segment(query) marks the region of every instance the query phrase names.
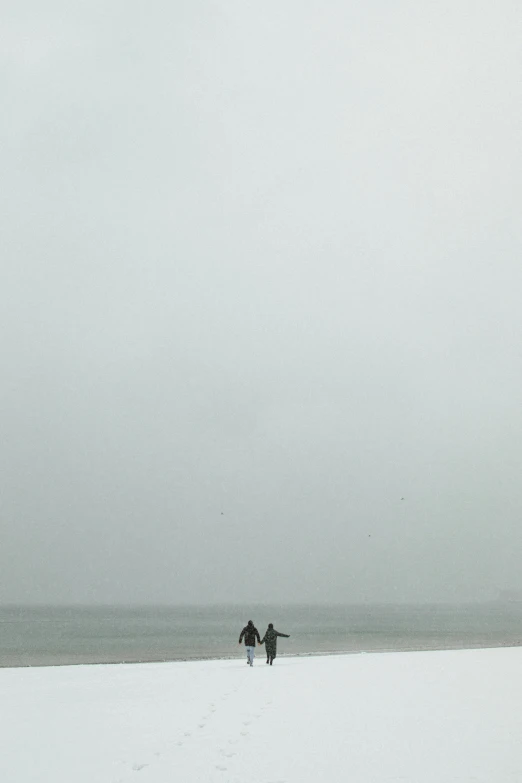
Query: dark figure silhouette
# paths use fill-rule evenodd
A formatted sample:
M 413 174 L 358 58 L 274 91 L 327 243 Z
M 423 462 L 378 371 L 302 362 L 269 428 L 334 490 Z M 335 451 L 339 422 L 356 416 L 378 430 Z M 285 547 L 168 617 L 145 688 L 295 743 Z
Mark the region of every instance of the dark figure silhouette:
M 273 624 L 270 622 L 264 636 L 260 643 L 265 645 L 267 658 L 266 663 L 272 665 L 277 653 L 277 637 L 282 637 L 289 638 L 289 634 L 280 633 L 273 628 Z
M 259 633 L 252 620 L 249 620 L 247 626 L 245 626 L 241 632 L 239 639 L 239 643 L 240 645 L 244 636 L 247 656 L 247 663 L 252 667 L 255 654 L 256 638 L 259 643 L 261 643 Z

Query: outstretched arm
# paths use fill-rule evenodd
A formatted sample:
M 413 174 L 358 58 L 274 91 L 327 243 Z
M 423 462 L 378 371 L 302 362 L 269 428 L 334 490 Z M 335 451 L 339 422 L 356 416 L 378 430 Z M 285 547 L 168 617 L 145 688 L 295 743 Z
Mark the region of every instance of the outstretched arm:
M 262 641 L 261 639 L 259 643 L 260 644 L 264 644 L 265 642 L 265 638 L 267 637 L 263 637 Z
M 282 637 L 289 638 L 289 636 L 291 635 L 282 633 L 275 631 L 277 632 L 275 632 L 277 636 Z
M 259 633 L 256 628 L 256 636 L 259 644 L 261 644 L 261 642 L 260 638 Z

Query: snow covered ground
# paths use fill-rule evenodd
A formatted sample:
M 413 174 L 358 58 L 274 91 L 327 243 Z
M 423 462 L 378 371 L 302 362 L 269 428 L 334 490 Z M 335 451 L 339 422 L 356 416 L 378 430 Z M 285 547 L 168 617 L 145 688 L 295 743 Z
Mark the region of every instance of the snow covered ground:
M 0 670 L 0 780 L 4 783 L 190 783 L 314 783 L 333 780 L 353 783 L 482 781 L 486 783 L 509 783 L 522 780 L 522 649 L 506 649 L 350 655 L 308 658 L 278 658 L 273 667 L 266 666 L 262 650 L 252 669 L 238 653 L 238 660 L 130 665 L 112 665 Z

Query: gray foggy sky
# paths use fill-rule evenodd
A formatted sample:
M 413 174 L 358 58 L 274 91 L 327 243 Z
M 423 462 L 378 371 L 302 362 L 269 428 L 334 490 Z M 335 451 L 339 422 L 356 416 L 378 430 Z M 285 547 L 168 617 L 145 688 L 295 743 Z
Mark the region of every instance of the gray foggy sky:
M 521 590 L 522 292 L 522 15 L 516 2 L 413 2 L 186 0 L 175 2 L 7 2 L 2 5 L 1 54 L 1 394 L 0 598 L 3 602 L 434 601 L 494 598 L 498 589 Z

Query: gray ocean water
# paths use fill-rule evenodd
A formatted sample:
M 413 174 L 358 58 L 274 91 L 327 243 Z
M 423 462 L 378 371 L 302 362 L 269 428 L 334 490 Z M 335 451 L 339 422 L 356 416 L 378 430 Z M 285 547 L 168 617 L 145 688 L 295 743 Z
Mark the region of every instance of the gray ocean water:
M 299 655 L 347 652 L 446 649 L 518 645 L 522 639 L 522 604 L 498 604 L 398 606 L 386 605 L 342 606 L 286 606 L 136 607 L 0 607 L 0 663 L 1 667 L 225 658 L 243 655 L 238 643 L 239 632 L 251 618 L 263 635 L 269 621 L 281 632 L 292 634 L 290 638 L 279 640 L 278 655 Z

